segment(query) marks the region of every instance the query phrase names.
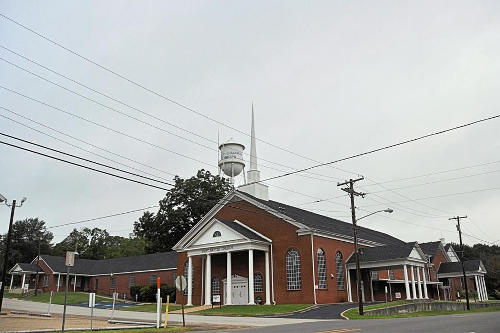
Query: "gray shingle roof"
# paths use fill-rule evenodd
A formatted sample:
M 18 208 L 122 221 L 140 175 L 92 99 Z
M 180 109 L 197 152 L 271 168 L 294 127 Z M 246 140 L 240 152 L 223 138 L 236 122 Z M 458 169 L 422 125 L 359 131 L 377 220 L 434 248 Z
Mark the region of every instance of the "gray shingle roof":
M 360 262 L 368 262 L 407 258 L 415 246 L 415 242 L 410 242 L 408 243 L 404 243 L 401 245 L 390 245 L 382 246 L 367 248 L 360 248 Z M 348 263 L 354 263 L 355 261 L 354 256 L 351 256 L 348 261 Z
M 177 268 L 177 254 L 174 250 L 169 252 L 159 253 L 137 256 L 118 258 L 99 260 L 81 259 L 75 258 L 75 266 L 71 268 L 71 273 L 86 275 L 94 275 L 129 272 L 169 269 Z M 54 272 L 66 272 L 65 258 L 56 256 L 46 255 L 41 255 L 41 257 Z
M 39 266 L 35 264 L 27 263 L 18 263 L 18 264 L 23 271 L 26 272 L 37 272 L 37 266 L 38 268 L 38 272 L 43 272 L 42 268 Z
M 237 191 L 244 196 L 247 196 L 276 211 L 293 219 L 298 222 L 303 224 L 312 229 L 343 235 L 349 237 L 353 236 L 352 224 L 305 210 L 272 200 L 262 200 L 245 193 Z M 358 225 L 358 239 L 365 240 L 382 244 L 395 244 L 404 245 L 404 242 L 388 234 L 362 227 Z
M 440 241 L 436 241 L 434 242 L 420 243 L 419 245 L 421 249 L 426 255 L 430 256 L 434 256 L 439 248 L 441 242 Z
M 251 230 L 233 221 L 224 220 L 220 219 L 216 219 L 219 221 L 230 228 L 239 233 L 245 237 L 250 239 L 252 240 L 256 240 L 265 242 L 269 242 L 266 239 L 262 238 L 262 237 Z
M 462 269 L 461 262 L 446 262 L 441 264 L 439 267 L 438 274 L 455 273 L 462 273 Z M 482 262 L 479 260 L 467 260 L 469 261 L 464 261 L 464 265 L 466 273 L 467 272 L 478 271 Z

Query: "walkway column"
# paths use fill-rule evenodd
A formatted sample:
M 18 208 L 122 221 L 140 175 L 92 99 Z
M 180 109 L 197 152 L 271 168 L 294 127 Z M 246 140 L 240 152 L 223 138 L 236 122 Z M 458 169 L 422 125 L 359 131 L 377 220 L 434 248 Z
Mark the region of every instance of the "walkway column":
M 484 300 L 487 301 L 488 299 L 487 289 L 486 286 L 484 276 L 482 276 L 481 279 L 482 283 L 483 291 Z
M 271 290 L 270 283 L 270 268 L 269 251 L 265 251 L 265 286 L 266 290 L 265 299 L 265 305 L 271 305 L 270 296 L 270 288 Z
M 478 300 L 481 301 L 482 301 L 482 294 L 481 289 L 479 285 L 478 276 L 476 275 L 474 275 L 475 284 L 476 288 L 476 291 L 478 296 Z
M 24 286 L 25 282 L 26 274 L 23 274 L 22 282 L 21 287 L 22 290 L 24 290 Z
M 227 305 L 231 305 L 232 303 L 232 271 L 231 256 L 231 252 L 227 252 L 227 256 L 226 279 L 226 300 L 225 304 Z
M 408 278 L 407 265 L 405 265 L 407 264 L 403 265 L 404 279 L 406 294 L 406 299 L 409 300 L 411 299 L 410 292 L 410 290 Z
M 422 293 L 421 279 L 420 275 L 421 269 L 420 267 L 416 267 L 417 280 L 418 286 L 418 298 L 421 299 L 423 298 Z
M 11 280 L 10 284 L 9 291 L 10 292 L 12 288 L 14 275 L 12 273 L 11 275 Z
M 59 272 L 58 277 L 56 291 L 57 293 L 59 291 L 60 281 L 61 276 Z
M 414 271 L 414 267 L 412 266 L 410 266 L 411 279 L 412 287 L 412 299 L 417 299 L 416 290 L 415 280 Z
M 254 280 L 253 253 L 253 249 L 250 249 L 248 253 L 249 257 L 248 264 L 248 281 L 249 281 L 248 285 L 249 305 L 253 305 L 255 304 L 254 297 Z
M 190 255 L 188 258 L 188 279 L 187 283 L 188 287 L 187 300 L 187 306 L 192 306 L 192 291 L 193 287 L 192 282 L 193 282 L 192 273 L 192 258 Z
M 426 275 L 427 269 L 428 268 L 424 267 L 422 272 L 423 274 L 423 282 L 424 294 L 424 298 L 426 299 L 430 298 L 428 297 L 427 282 Z
M 75 274 L 74 279 L 74 289 L 73 287 L 75 293 L 76 291 L 76 283 L 77 277 Z
M 351 288 L 350 270 L 348 268 L 347 271 L 347 292 L 348 302 L 353 302 Z
M 212 303 L 211 290 L 211 254 L 207 254 L 206 256 L 205 275 L 205 305 L 211 305 Z

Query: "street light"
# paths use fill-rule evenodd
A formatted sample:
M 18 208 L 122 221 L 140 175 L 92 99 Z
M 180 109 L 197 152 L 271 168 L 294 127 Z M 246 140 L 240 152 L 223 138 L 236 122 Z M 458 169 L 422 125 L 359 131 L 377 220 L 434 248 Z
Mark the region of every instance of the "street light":
M 13 200 L 11 204 L 8 203 L 7 198 L 0 194 L 0 203 L 4 202 L 8 207 L 11 207 L 11 211 L 9 227 L 6 242 L 6 247 L 4 255 L 4 261 L 3 266 L 1 283 L 0 292 L 0 310 L 1 312 L 3 301 L 4 291 L 6 279 L 6 274 L 8 266 L 8 261 L 10 249 L 10 245 L 12 233 L 12 226 L 14 217 L 15 207 L 21 207 L 27 199 L 26 197 L 23 197 L 20 204 L 16 206 L 16 200 Z
M 355 256 L 356 262 L 357 287 L 358 292 L 358 296 L 359 314 L 363 316 L 363 300 L 360 293 L 361 289 L 361 272 L 359 256 L 358 243 L 356 233 L 357 235 L 357 222 L 362 219 L 380 212 L 393 213 L 393 209 L 387 207 L 387 209 L 376 211 L 368 214 L 362 217 L 355 219 L 353 219 L 354 239 Z
M 356 220 L 358 221 L 369 216 L 373 215 L 377 213 L 384 212 L 389 213 L 393 213 L 393 209 L 389 208 L 386 209 L 377 211 L 376 211 L 359 218 Z

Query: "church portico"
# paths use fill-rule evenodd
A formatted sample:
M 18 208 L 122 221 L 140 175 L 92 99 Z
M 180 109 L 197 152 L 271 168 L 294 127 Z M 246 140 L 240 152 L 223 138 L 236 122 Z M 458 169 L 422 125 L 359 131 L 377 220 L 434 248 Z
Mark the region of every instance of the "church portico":
M 186 244 L 185 250 L 188 259 L 187 266 L 187 295 L 187 305 L 193 305 L 193 289 L 194 281 L 201 279 L 201 293 L 200 304 L 211 305 L 215 298 L 224 305 L 238 304 L 256 304 L 256 292 L 261 303 L 271 304 L 270 261 L 270 250 L 271 240 L 261 235 L 237 221 L 227 221 L 219 219 L 214 219 Z M 201 271 L 194 272 L 191 268 L 196 257 L 201 259 Z

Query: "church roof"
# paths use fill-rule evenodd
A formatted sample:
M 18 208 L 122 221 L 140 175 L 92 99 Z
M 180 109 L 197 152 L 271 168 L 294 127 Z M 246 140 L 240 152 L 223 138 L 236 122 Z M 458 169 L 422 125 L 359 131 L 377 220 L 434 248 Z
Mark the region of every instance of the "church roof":
M 71 274 L 93 275 L 107 275 L 113 273 L 119 273 L 145 271 L 172 269 L 177 268 L 177 253 L 175 251 L 127 257 L 99 260 L 81 259 L 75 258 L 75 266 L 70 269 Z M 50 255 L 41 255 L 41 259 L 51 268 L 53 272 L 66 272 L 65 257 L 54 256 Z
M 398 244 L 394 244 L 383 246 L 361 248 L 359 251 L 360 255 L 359 257 L 361 263 L 365 262 L 369 262 L 390 260 L 408 258 L 415 247 L 417 243 L 413 242 L 406 243 Z M 355 257 L 353 254 L 346 263 L 355 263 Z
M 461 262 L 445 262 L 440 265 L 438 270 L 438 274 L 457 273 L 462 273 L 462 269 Z M 472 272 L 481 270 L 481 260 L 477 259 L 473 260 L 470 260 L 464 261 L 464 267 L 466 272 Z
M 434 256 L 439 248 L 441 243 L 441 241 L 434 241 L 436 242 L 419 243 L 419 245 L 422 250 L 426 255 L 430 256 Z
M 271 200 L 263 200 L 239 191 L 237 192 L 243 196 L 247 196 L 272 209 L 277 212 L 290 218 L 316 231 L 325 231 L 323 232 L 338 234 L 349 238 L 353 238 L 353 233 L 352 224 L 329 217 L 315 213 L 279 202 Z M 358 239 L 372 242 L 380 244 L 385 244 L 404 245 L 406 243 L 388 234 L 363 227 L 358 225 Z
M 245 226 L 237 222 L 219 219 L 216 220 L 237 232 L 238 233 L 249 239 L 254 240 L 266 242 L 268 242 L 268 240 L 263 238 L 263 237 L 248 227 Z

